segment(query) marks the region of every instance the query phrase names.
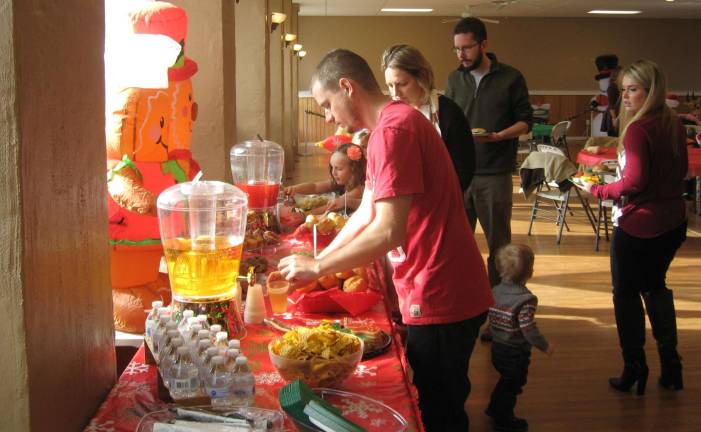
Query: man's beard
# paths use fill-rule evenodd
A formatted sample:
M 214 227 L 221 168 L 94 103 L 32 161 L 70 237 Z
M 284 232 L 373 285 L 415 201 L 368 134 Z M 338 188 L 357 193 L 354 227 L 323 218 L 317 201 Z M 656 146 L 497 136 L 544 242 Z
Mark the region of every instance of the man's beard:
M 464 68 L 469 72 L 478 69 L 481 65 L 483 61 L 483 52 L 481 48 L 479 51 L 479 55 L 472 64 L 471 66 Z

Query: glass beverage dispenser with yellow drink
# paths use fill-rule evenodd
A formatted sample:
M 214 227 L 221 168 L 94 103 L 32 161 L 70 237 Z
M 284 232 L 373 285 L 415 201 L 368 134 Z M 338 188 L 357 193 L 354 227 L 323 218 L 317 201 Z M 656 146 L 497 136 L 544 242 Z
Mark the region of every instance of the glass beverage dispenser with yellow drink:
M 191 309 L 197 314 L 207 314 L 211 323 L 221 324 L 233 336 L 243 331 L 238 309 L 233 303 L 236 295 L 238 274 L 246 225 L 247 195 L 234 186 L 219 181 L 200 181 L 177 184 L 163 191 L 159 196 L 157 202 L 159 225 L 165 254 L 175 310 Z

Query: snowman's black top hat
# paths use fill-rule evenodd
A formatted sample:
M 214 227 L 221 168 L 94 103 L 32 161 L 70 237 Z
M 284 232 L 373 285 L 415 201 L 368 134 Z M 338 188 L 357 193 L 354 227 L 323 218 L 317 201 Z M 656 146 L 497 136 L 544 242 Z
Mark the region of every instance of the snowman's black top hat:
M 595 64 L 599 73 L 595 76 L 595 80 L 598 80 L 609 77 L 614 69 L 618 68 L 618 57 L 614 54 L 606 54 L 597 56 L 595 60 Z

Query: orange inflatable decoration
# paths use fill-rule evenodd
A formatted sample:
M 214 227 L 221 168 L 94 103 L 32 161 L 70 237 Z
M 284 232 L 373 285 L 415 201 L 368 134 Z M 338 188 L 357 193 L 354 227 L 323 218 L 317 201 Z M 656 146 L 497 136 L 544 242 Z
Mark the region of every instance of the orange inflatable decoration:
M 170 302 L 170 290 L 167 276 L 159 273 L 160 260 L 163 254 L 156 212 L 156 201 L 158 194 L 169 186 L 192 179 L 200 169 L 190 153 L 192 125 L 197 116 L 197 105 L 193 100 L 191 78 L 197 70 L 197 64 L 183 55 L 187 30 L 187 15 L 183 9 L 166 2 L 152 2 L 130 13 L 133 31 L 138 34 L 155 34 L 168 36 L 180 44 L 181 51 L 175 63 L 168 71 L 168 88 L 125 88 L 115 99 L 117 104 L 109 111 L 107 135 L 108 201 L 111 253 L 111 276 L 114 306 L 114 323 L 117 330 L 132 332 L 143 332 L 146 313 L 154 299 Z

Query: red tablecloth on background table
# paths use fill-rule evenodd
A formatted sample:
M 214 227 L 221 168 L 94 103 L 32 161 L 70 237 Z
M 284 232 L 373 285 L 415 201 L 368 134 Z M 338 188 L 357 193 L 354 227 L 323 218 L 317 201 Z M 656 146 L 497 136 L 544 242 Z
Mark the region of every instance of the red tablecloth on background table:
M 616 148 L 612 147 L 605 147 L 600 149 L 600 153 L 596 154 L 590 153 L 583 150 L 578 153 L 576 159 L 576 163 L 586 166 L 594 166 L 606 160 L 617 160 L 617 152 Z
M 576 161 L 578 163 L 585 166 L 594 166 L 606 160 L 617 160 L 617 152 L 616 148 L 601 148 L 599 154 L 593 154 L 585 151 L 581 151 L 577 154 Z M 689 147 L 687 147 L 688 153 L 688 166 L 687 177 L 697 177 L 701 176 L 701 149 Z
M 416 391 L 406 375 L 407 368 L 403 348 L 399 337 L 394 330 L 382 300 L 369 311 L 351 319 L 351 324 L 366 324 L 374 325 L 392 335 L 393 342 L 389 351 L 377 357 L 361 362 L 352 376 L 340 385 L 339 389 L 364 395 L 382 402 L 398 411 L 408 422 L 408 431 L 423 431 L 416 396 Z M 129 364 L 85 431 L 95 432 L 99 431 L 134 432 L 140 420 L 146 413 L 163 409 L 166 405 L 157 398 L 157 367 L 144 364 L 144 347 L 142 346 Z M 248 357 L 256 378 L 256 407 L 279 410 L 278 391 L 286 384 L 269 360 L 267 345 L 278 334 L 266 326 L 247 325 L 247 334 L 241 341 L 243 354 Z M 377 263 L 371 270 L 373 282 L 383 287 L 384 281 L 380 275 L 381 266 Z M 369 411 L 366 415 L 378 417 L 370 420 L 381 430 L 384 421 L 381 414 Z M 318 320 L 325 317 L 318 315 L 300 316 L 296 319 Z M 286 418 L 286 430 L 295 431 L 292 421 Z

